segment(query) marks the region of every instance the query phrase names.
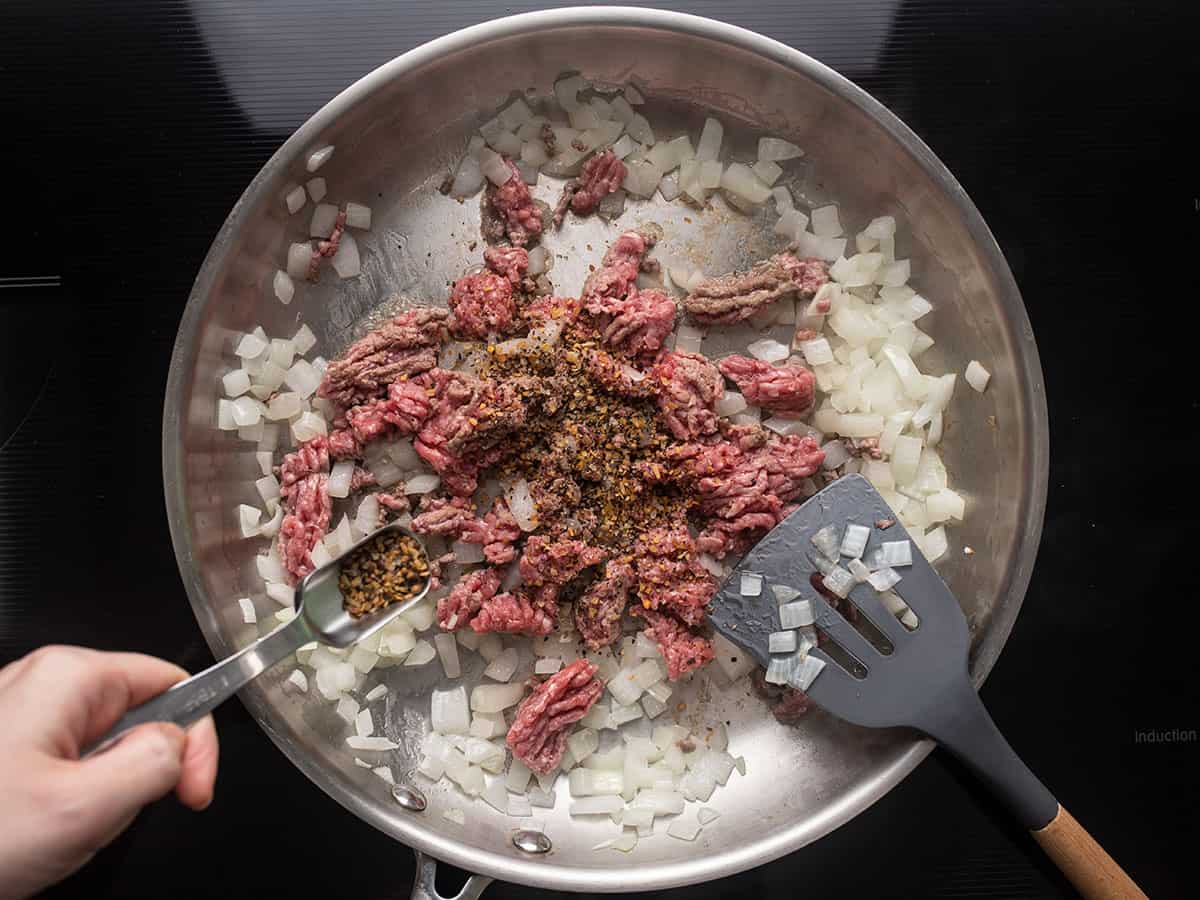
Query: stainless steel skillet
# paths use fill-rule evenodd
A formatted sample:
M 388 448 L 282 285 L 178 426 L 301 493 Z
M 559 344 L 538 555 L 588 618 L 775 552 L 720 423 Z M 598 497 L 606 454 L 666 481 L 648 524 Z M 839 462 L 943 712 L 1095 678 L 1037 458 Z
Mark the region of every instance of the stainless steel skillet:
M 443 301 L 447 281 L 478 260 L 476 206 L 449 201 L 435 190 L 472 131 L 513 89 L 548 86 L 565 69 L 618 83 L 634 76 L 652 98 L 653 119 L 695 128 L 706 112 L 718 115 L 748 145 L 762 130 L 795 140 L 808 150 L 808 172 L 796 187 L 813 203 L 836 198 L 850 223 L 887 210 L 903 219 L 917 284 L 938 306 L 930 326 L 942 364 L 959 372 L 971 358 L 990 360 L 994 378 L 984 399 L 954 404 L 945 446 L 947 465 L 977 511 L 955 537 L 942 574 L 965 604 L 973 636 L 971 673 L 978 684 L 994 663 L 1016 616 L 1033 566 L 1044 506 L 1048 442 L 1045 403 L 1036 346 L 1015 283 L 989 231 L 962 188 L 912 132 L 865 93 L 812 59 L 758 35 L 708 20 L 648 10 L 597 8 L 536 13 L 488 23 L 431 42 L 376 70 L 327 104 L 269 160 L 234 208 L 203 264 L 181 323 L 168 380 L 164 413 L 164 483 L 175 549 L 193 609 L 215 655 L 226 656 L 253 637 L 231 599 L 258 591 L 250 543 L 241 540 L 229 510 L 254 498 L 254 450 L 212 430 L 216 392 L 234 334 L 260 321 L 275 334 L 307 321 L 330 356 L 363 331 L 393 293 L 417 302 Z M 332 711 L 287 696 L 269 677 L 242 694 L 252 713 L 282 750 L 319 786 L 353 813 L 426 854 L 493 877 L 548 888 L 596 891 L 644 890 L 709 880 L 758 865 L 808 844 L 865 809 L 914 768 L 930 749 L 906 734 L 855 729 L 817 713 L 798 729 L 781 728 L 743 688 L 714 685 L 689 708 L 699 723 L 729 719 L 733 748 L 747 757 L 748 774 L 720 797 L 725 813 L 692 845 L 666 838 L 643 841 L 631 855 L 591 852 L 598 838 L 590 826 L 569 822 L 562 804 L 543 818 L 553 852 L 532 856 L 513 847 L 510 821 L 483 809 L 458 826 L 440 815 L 463 800 L 434 789 L 420 815 L 399 807 L 369 773 L 352 765 Z M 285 184 L 303 179 L 306 151 L 323 142 L 337 144 L 336 155 L 322 171 L 337 198 L 370 202 L 376 212 L 372 233 L 361 241 L 365 274 L 354 283 L 324 283 L 283 307 L 270 294 L 268 281 L 298 229 L 279 201 Z M 657 253 L 715 272 L 732 268 L 776 246 L 765 221 L 659 203 L 629 206 L 619 227 L 655 220 L 668 234 Z M 394 679 L 387 729 L 402 745 L 395 767 L 412 764 L 435 672 L 412 676 Z M 559 237 L 555 282 L 577 285 L 618 228 L 592 219 Z

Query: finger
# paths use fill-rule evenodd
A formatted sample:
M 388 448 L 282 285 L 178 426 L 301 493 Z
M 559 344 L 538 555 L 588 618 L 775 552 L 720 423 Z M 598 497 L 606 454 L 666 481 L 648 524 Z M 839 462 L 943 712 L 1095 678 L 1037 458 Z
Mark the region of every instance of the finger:
M 13 687 L 21 691 L 27 709 L 38 710 L 27 725 L 34 730 L 33 740 L 60 756 L 76 757 L 81 747 L 103 734 L 127 710 L 159 694 L 188 675 L 184 670 L 168 662 L 144 654 L 100 652 L 76 647 L 48 647 L 32 653 Z
M 205 809 L 212 801 L 219 756 L 219 744 L 214 721 L 211 715 L 196 722 L 187 732 L 185 748 L 182 761 L 182 770 L 176 793 L 181 803 L 197 811 Z
M 183 730 L 174 724 L 154 723 L 140 726 L 128 733 L 109 749 L 86 760 L 70 764 L 69 789 L 83 799 L 80 807 L 77 836 L 92 849 L 99 849 L 116 837 L 141 808 L 172 790 L 179 783 L 187 738 Z

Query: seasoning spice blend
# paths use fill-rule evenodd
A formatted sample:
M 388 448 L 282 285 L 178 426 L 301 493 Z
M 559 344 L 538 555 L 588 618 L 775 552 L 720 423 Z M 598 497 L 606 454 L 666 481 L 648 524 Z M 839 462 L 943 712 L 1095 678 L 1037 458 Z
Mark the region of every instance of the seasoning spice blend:
M 351 554 L 341 566 L 338 583 L 344 599 L 344 609 L 356 618 L 411 598 L 420 593 L 429 577 L 429 563 L 420 544 L 407 534 L 394 530 L 386 530 L 376 535 Z

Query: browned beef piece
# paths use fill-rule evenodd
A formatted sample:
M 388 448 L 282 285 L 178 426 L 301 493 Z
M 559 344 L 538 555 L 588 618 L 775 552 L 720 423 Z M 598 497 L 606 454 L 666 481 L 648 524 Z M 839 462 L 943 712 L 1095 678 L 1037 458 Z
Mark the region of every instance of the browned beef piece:
M 436 365 L 439 345 L 448 337 L 447 327 L 450 314 L 448 310 L 428 307 L 409 310 L 369 333 L 350 347 L 339 359 L 330 363 L 317 393 L 346 408 L 361 404 L 384 393 L 390 383 L 402 377 L 409 377 L 431 369 Z
M 799 259 L 790 253 L 781 253 L 759 263 L 747 272 L 736 272 L 705 280 L 684 300 L 684 308 L 694 321 L 710 325 L 731 324 L 744 320 L 784 295 L 795 293 L 803 297 L 811 297 L 828 279 L 828 267 L 824 262 L 814 259 Z

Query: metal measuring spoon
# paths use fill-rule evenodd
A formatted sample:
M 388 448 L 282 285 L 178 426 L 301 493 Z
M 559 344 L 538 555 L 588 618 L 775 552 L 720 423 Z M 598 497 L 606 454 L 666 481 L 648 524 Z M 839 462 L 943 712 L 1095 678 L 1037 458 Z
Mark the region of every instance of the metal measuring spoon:
M 110 730 L 83 751 L 85 756 L 103 749 L 136 726 L 151 722 L 171 722 L 185 728 L 202 718 L 256 677 L 304 645 L 313 641 L 339 648 L 346 647 L 372 634 L 423 599 L 429 591 L 428 575 L 421 590 L 411 598 L 357 618 L 351 616 L 343 607 L 344 599 L 337 583 L 342 563 L 363 545 L 389 532 L 400 532 L 416 542 L 428 566 L 428 554 L 420 540 L 405 528 L 393 522 L 358 542 L 335 559 L 307 575 L 296 587 L 294 597 L 297 614 L 292 620 L 206 670 L 176 684 L 164 692 L 127 712 Z

